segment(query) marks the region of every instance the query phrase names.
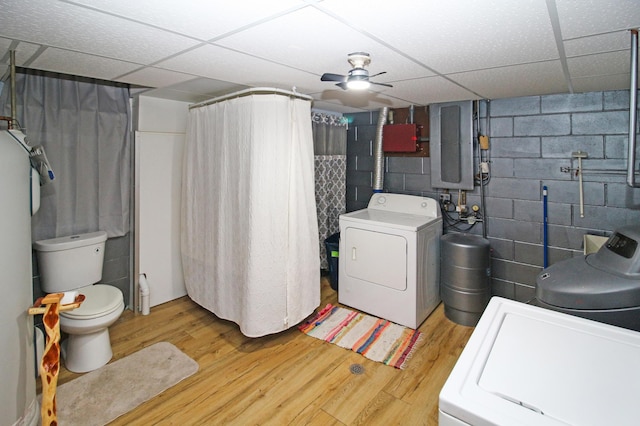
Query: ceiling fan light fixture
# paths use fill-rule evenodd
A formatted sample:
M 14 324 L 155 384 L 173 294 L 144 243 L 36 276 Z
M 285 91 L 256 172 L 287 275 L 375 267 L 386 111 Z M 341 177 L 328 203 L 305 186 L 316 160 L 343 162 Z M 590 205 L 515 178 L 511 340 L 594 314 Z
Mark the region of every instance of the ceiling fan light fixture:
M 365 90 L 370 87 L 369 76 L 368 71 L 363 68 L 355 68 L 350 71 L 348 76 L 346 85 L 347 89 L 358 90 Z
M 368 80 L 364 79 L 350 79 L 346 84 L 346 85 L 348 89 L 357 90 L 365 90 L 369 88 L 370 87 L 370 83 Z

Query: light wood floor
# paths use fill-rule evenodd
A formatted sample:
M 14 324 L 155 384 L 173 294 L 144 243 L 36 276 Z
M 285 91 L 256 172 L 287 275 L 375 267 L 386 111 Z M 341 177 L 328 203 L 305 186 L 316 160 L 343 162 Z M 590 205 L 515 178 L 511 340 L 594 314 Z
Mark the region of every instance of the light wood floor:
M 199 363 L 200 368 L 197 373 L 114 421 L 113 425 L 363 425 L 437 425 L 438 394 L 473 329 L 458 325 L 445 318 L 442 303 L 419 329 L 425 334 L 424 343 L 414 355 L 405 371 L 371 361 L 355 353 L 304 335 L 295 327 L 279 334 L 260 338 L 246 338 L 235 324 L 218 318 L 186 297 L 151 308 L 151 315 L 141 316 L 127 310 L 110 329 L 114 359 L 119 359 L 156 342 L 169 341 Z M 322 306 L 337 302 L 337 296 L 324 277 L 322 283 Z M 59 377 L 59 385 L 79 376 L 63 368 Z M 364 374 L 354 376 L 348 368 L 356 362 L 364 367 Z

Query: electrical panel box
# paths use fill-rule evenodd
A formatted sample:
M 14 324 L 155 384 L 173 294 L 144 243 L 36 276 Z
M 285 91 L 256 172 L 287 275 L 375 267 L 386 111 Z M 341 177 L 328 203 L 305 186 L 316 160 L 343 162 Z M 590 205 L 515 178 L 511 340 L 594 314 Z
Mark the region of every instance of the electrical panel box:
M 420 138 L 420 130 L 418 124 L 392 124 L 383 126 L 383 152 L 416 152 L 418 139 Z
M 431 182 L 433 188 L 474 190 L 473 163 L 473 143 L 472 101 L 449 102 L 429 105 L 430 116 Z

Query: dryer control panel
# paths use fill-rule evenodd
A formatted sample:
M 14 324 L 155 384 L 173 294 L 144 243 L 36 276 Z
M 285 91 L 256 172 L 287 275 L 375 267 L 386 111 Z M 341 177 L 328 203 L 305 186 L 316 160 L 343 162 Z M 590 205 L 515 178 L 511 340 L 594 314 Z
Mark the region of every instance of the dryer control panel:
M 441 213 L 438 204 L 435 199 L 424 197 L 404 194 L 384 193 L 375 193 L 371 198 L 368 205 L 368 209 L 384 210 L 385 211 L 409 214 L 433 217 L 441 217 Z

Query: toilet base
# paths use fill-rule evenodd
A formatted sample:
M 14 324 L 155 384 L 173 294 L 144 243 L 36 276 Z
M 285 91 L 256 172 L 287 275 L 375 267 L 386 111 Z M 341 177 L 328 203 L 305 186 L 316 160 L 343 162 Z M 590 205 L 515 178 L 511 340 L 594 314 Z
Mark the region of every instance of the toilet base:
M 96 332 L 88 334 L 70 334 L 66 340 L 62 342 L 61 348 L 65 366 L 70 372 L 81 373 L 88 372 L 99 368 L 105 365 L 111 360 L 113 353 L 111 347 L 108 327 Z

